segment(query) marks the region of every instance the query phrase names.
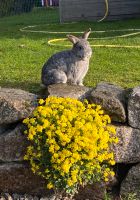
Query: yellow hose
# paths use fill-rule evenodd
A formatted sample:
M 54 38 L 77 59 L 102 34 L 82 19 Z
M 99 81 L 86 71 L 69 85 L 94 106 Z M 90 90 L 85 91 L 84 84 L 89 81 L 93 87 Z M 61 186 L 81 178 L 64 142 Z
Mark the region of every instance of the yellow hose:
M 92 47 L 100 47 L 115 48 L 138 48 L 139 50 L 140 46 L 138 45 L 134 46 L 136 45 L 130 45 L 132 46 L 128 45 L 112 45 L 106 44 L 108 45 L 104 44 L 106 45 L 102 44 L 97 44 L 99 45 L 89 45 Z M 63 45 L 55 44 L 55 42 L 63 41 L 67 41 L 67 38 L 60 38 L 56 39 L 52 39 L 48 41 L 48 45 L 53 46 L 57 46 L 61 47 L 62 46 L 69 47 L 72 45 Z
M 124 31 L 122 32 L 129 31 L 134 31 L 136 32 L 121 35 L 119 36 L 114 36 L 98 38 L 94 37 L 96 38 L 88 38 L 91 40 L 103 40 L 119 38 L 124 38 L 137 35 L 140 34 L 140 29 L 136 28 L 138 29 L 130 29 L 110 30 L 104 31 L 106 30 L 98 31 L 91 31 L 91 33 L 95 32 L 96 33 L 100 32 L 98 33 L 114 32 L 120 32 Z M 36 31 L 27 29 L 29 28 L 33 28 L 38 26 L 36 25 L 32 26 L 28 26 L 21 29 L 19 30 L 22 32 L 38 33 L 51 34 L 59 34 L 66 33 L 64 34 L 71 33 L 66 31 L 64 32 L 60 32 L 44 31 Z M 112 45 L 108 44 L 104 45 L 102 44 L 98 44 L 100 45 L 90 45 L 93 47 L 100 47 L 117 48 L 140 48 L 140 45 L 131 45 L 133 46 L 125 45 Z M 68 47 L 71 45 L 66 45 L 54 44 L 59 41 L 64 41 L 68 39 L 64 38 L 59 38 L 57 39 L 52 39 L 48 41 L 48 44 L 51 46 L 64 46 Z M 73 33 L 84 33 L 82 32 L 70 32 Z M 47 25 L 49 25 L 48 23 Z
M 105 5 L 106 9 L 104 17 L 97 22 L 99 22 L 103 21 L 105 18 L 106 20 L 106 18 L 108 15 L 109 7 L 108 0 L 105 0 Z

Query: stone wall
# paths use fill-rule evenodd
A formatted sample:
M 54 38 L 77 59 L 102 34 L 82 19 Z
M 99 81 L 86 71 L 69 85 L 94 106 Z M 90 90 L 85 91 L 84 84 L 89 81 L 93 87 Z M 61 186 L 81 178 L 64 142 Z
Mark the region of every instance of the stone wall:
M 114 152 L 117 165 L 116 175 L 116 182 L 110 186 L 113 188 L 118 187 L 119 192 L 123 195 L 129 193 L 136 193 L 136 197 L 140 199 L 140 157 L 140 86 L 132 89 L 126 89 L 107 83 L 100 83 L 95 88 L 91 88 L 80 86 L 71 86 L 63 84 L 52 85 L 43 91 L 41 97 L 53 96 L 70 97 L 82 100 L 86 98 L 91 103 L 101 104 L 106 113 L 110 115 L 113 124 L 116 126 L 117 134 L 119 138 L 119 143 L 111 147 Z M 21 194 L 26 194 L 39 197 L 44 196 L 48 199 L 53 199 L 52 192 L 47 190 L 45 181 L 31 172 L 28 162 L 24 162 L 23 158 L 28 142 L 23 133 L 25 128 L 22 123 L 23 119 L 30 116 L 37 105 L 37 100 L 40 96 L 20 90 L 14 89 L 0 88 L 0 193 Z M 93 195 L 92 195 L 89 199 L 100 199 Z M 82 200 L 81 196 L 76 198 Z M 127 176 L 124 180 L 121 178 Z M 14 199 L 20 199 L 14 196 Z M 102 197 L 103 191 L 101 191 L 101 195 Z

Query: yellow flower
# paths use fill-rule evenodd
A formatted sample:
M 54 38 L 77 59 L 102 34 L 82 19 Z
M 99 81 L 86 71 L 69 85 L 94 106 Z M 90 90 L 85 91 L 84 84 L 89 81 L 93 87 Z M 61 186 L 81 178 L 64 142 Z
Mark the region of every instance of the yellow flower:
M 49 152 L 53 154 L 55 151 L 55 146 L 53 145 L 52 144 L 49 148 Z
M 104 179 L 106 183 L 107 182 L 110 180 L 107 178 Z
M 42 99 L 40 99 L 39 102 L 40 105 L 44 104 L 45 101 Z
M 115 161 L 113 160 L 111 160 L 110 163 L 111 165 L 115 165 Z
M 29 140 L 33 140 L 34 135 L 30 133 L 29 132 L 28 139 Z
M 73 185 L 73 181 L 70 179 L 68 179 L 67 182 L 68 186 L 72 186 Z
M 51 182 L 47 184 L 47 188 L 50 189 L 54 188 L 53 187 L 53 184 Z
M 115 176 L 115 172 L 113 171 L 111 171 L 110 174 L 111 176 Z
M 38 124 L 36 128 L 37 132 L 42 132 L 43 128 L 43 126 L 39 125 Z
M 28 124 L 29 122 L 29 118 L 27 118 L 23 120 L 24 125 L 25 124 Z
M 64 160 L 66 161 L 61 165 L 63 166 L 61 166 L 63 171 L 66 173 L 68 173 L 70 168 L 70 164 L 68 160 Z
M 41 110 L 40 113 L 43 117 L 46 117 L 48 113 L 47 112 L 46 110 Z
M 119 141 L 119 140 L 120 139 L 116 138 L 112 141 L 115 141 L 113 142 L 117 144 Z
M 67 193 L 67 190 L 76 191 L 77 187 L 84 182 L 88 184 L 91 180 L 96 181 L 96 177 L 99 181 L 103 176 L 106 182 L 112 176 L 114 176 L 114 172 L 105 166 L 108 165 L 115 165 L 114 154 L 110 150 L 110 145 L 118 142 L 115 128 L 110 124 L 111 122 L 109 115 L 105 115 L 100 105 L 90 104 L 86 101 L 83 103 L 75 99 L 58 97 L 49 97 L 45 100 L 41 99 L 39 101 L 39 106 L 34 110 L 30 119 L 28 118 L 23 121 L 27 126 L 27 129 L 25 133 L 28 139 L 31 143 L 23 159 L 30 161 L 31 167 L 33 172 L 41 176 L 48 181 L 47 185 L 48 189 L 54 188 L 59 190 L 64 189 Z M 93 176 L 96 172 L 96 176 Z
M 45 132 L 48 137 L 51 137 L 52 136 L 52 132 L 51 131 L 47 131 Z
M 35 119 L 36 118 L 32 118 L 29 120 L 31 124 L 34 124 L 36 122 Z
M 50 124 L 48 120 L 47 119 L 43 119 L 42 121 L 43 125 L 42 124 L 43 129 L 44 129 L 48 128 Z

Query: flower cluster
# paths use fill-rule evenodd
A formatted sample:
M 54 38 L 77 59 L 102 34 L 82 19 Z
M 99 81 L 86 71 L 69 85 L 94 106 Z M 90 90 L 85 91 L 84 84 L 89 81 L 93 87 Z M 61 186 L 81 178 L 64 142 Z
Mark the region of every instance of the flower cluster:
M 104 114 L 104 112 L 99 105 L 90 104 L 86 101 L 83 103 L 75 99 L 67 98 L 49 97 L 45 100 L 41 99 L 39 101 L 39 106 L 34 110 L 32 118 L 28 118 L 23 121 L 28 127 L 25 132 L 30 142 L 30 146 L 28 146 L 26 156 L 25 154 L 25 159 L 30 161 L 33 172 L 40 175 L 48 181 L 47 187 L 50 189 L 65 189 L 66 192 L 74 192 L 79 185 L 88 183 L 99 180 L 104 177 L 105 181 L 108 181 L 109 177 L 115 175 L 108 166 L 115 164 L 113 153 L 109 149 L 110 144 L 118 142 L 115 129 L 114 127 L 110 125 L 111 121 L 109 116 Z

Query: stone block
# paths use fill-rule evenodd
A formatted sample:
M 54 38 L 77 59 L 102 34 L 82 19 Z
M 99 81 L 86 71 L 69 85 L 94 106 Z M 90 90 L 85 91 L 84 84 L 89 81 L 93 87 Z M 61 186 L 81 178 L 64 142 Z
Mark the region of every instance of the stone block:
M 46 195 L 46 196 L 50 195 L 50 191 L 47 190 L 45 180 L 44 181 L 41 177 L 34 175 L 30 169 L 30 166 L 27 164 L 19 163 L 3 163 L 5 164 L 0 164 L 0 193 L 10 193 L 10 194 L 14 193 L 23 194 L 40 195 Z
M 0 125 L 14 123 L 18 121 L 20 121 L 27 117 L 31 115 L 32 112 L 36 106 L 37 100 L 37 95 L 33 94 L 30 93 L 22 90 L 16 89 L 1 88 L 0 91 Z
M 130 195 L 134 197 L 130 199 L 134 199 L 139 200 L 140 198 L 140 164 L 137 165 L 132 167 L 129 172 L 126 178 L 123 182 L 121 188 L 121 193 L 122 197 L 124 196 L 128 197 L 128 194 L 130 197 Z
M 115 161 L 118 163 L 133 163 L 140 162 L 140 131 L 139 129 L 135 129 L 128 126 L 122 126 L 124 125 L 119 126 L 116 126 L 117 135 L 120 143 L 113 145 L 112 149 L 115 155 Z
M 25 126 L 24 128 L 23 124 L 18 124 L 13 130 L 9 130 L 0 136 L 0 161 L 3 162 L 8 162 L 23 161 L 23 156 L 25 155 L 27 144 L 28 146 L 28 142 L 25 135 L 24 136 L 24 132 Z
M 109 83 L 99 83 L 96 88 L 92 91 L 90 96 L 89 99 L 90 102 L 93 103 L 101 105 L 102 107 L 109 116 L 111 117 L 112 121 L 119 122 L 126 122 L 127 119 L 126 114 L 126 91 L 120 87 L 117 86 Z

